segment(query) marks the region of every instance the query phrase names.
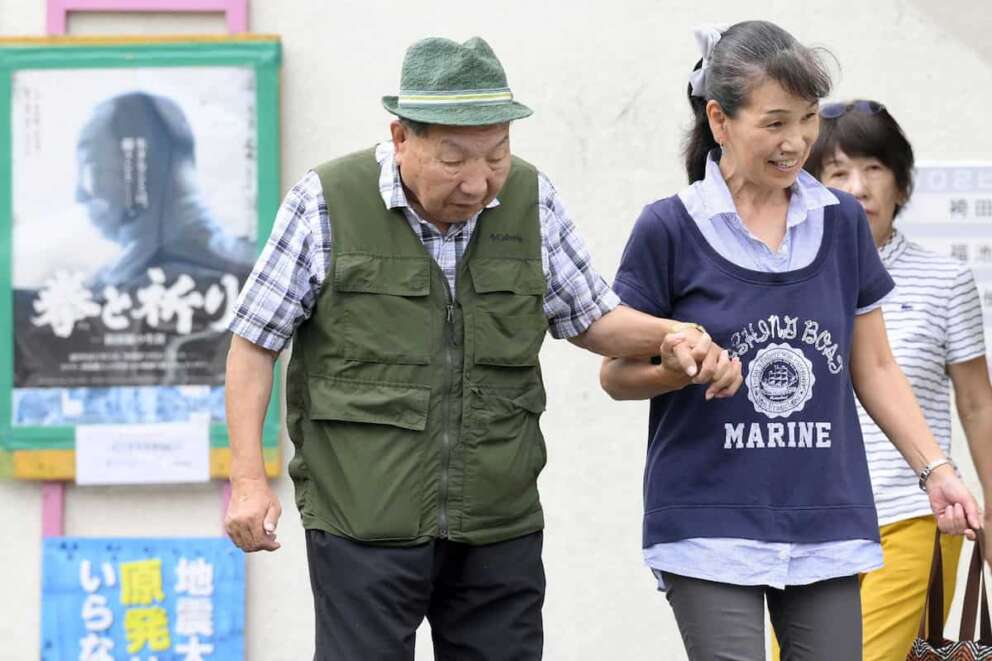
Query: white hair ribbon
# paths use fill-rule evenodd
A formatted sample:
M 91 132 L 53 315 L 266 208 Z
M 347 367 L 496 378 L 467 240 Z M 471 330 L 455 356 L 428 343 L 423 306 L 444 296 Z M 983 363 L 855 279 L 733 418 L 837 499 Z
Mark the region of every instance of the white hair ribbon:
M 719 26 L 709 25 L 695 28 L 693 34 L 702 55 L 702 63 L 700 68 L 691 72 L 689 76 L 692 96 L 706 98 L 706 73 L 710 63 L 710 57 L 715 46 L 721 38 L 723 31 Z

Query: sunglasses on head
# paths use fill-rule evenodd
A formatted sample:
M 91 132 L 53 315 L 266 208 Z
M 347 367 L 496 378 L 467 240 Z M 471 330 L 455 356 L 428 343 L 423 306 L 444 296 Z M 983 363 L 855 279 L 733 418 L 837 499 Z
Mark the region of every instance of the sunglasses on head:
M 865 100 L 858 100 L 851 102 L 837 102 L 825 104 L 820 107 L 819 113 L 822 118 L 829 119 L 837 119 L 852 111 L 855 111 L 873 115 L 878 113 L 885 109 L 884 105 L 875 101 Z

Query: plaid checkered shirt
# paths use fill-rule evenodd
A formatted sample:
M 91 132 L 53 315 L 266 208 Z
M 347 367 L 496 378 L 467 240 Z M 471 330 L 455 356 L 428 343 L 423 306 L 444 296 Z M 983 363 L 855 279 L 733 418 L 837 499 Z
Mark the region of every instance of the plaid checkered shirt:
M 318 176 L 310 170 L 287 194 L 277 214 L 271 235 L 241 293 L 230 328 L 232 332 L 266 349 L 281 351 L 290 340 L 296 328 L 310 316 L 330 265 L 332 233 L 331 224 Z M 592 268 L 590 256 L 549 179 L 540 172 L 538 189 L 542 263 L 547 285 L 543 306 L 553 337 L 570 338 L 584 332 L 593 322 L 621 303 L 601 276 Z M 452 225 L 446 235 L 418 216 L 408 203 L 393 154 L 392 142 L 378 144 L 375 155 L 380 167 L 379 189 L 387 209 L 399 208 L 427 251 L 439 264 L 454 293 L 457 267 L 479 219 L 478 213 L 463 224 Z M 498 197 L 488 207 L 498 206 Z

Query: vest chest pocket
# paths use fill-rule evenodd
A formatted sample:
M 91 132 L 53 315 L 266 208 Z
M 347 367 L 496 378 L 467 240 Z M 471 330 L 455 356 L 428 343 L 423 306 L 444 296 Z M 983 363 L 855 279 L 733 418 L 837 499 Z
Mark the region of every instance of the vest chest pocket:
M 430 364 L 431 315 L 430 310 L 430 267 L 427 255 L 410 257 L 384 256 L 361 253 L 346 253 L 334 255 L 334 286 L 338 296 L 338 304 L 342 306 L 340 328 L 346 358 L 360 361 L 402 364 Z
M 476 364 L 513 367 L 538 365 L 538 354 L 548 327 L 543 308 L 543 301 L 546 285 L 540 259 L 499 259 L 485 258 L 472 261 L 469 266 L 477 302 L 473 327 Z

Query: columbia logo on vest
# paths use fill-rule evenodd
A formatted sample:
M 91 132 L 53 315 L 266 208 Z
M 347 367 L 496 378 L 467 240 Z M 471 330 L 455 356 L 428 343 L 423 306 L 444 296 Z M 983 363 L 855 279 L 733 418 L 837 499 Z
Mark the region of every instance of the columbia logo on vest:
M 491 233 L 488 238 L 493 241 L 504 242 L 510 241 L 522 243 L 523 241 L 523 237 L 517 234 L 499 233 Z

